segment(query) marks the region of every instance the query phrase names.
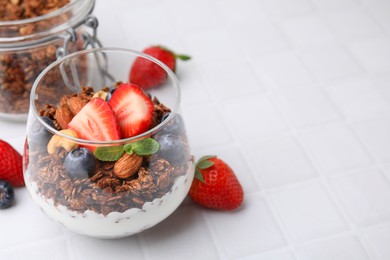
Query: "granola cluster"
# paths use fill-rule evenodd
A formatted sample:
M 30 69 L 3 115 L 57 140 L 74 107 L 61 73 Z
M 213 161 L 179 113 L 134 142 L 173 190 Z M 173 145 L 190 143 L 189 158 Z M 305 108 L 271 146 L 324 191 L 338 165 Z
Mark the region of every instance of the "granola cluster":
M 44 15 L 52 12 L 62 7 L 70 2 L 70 0 L 0 0 L 0 20 L 19 20 L 24 19 L 31 18 Z
M 0 113 L 15 114 L 24 114 L 28 112 L 29 98 L 31 89 L 34 81 L 42 70 L 57 59 L 56 54 L 56 49 L 63 46 L 63 39 L 37 45 L 19 50 L 14 50 L 0 51 Z M 0 0 L 0 20 L 7 21 L 22 20 L 39 16 L 52 12 L 62 7 L 70 2 L 70 0 Z M 48 30 L 55 26 L 63 23 L 70 19 L 70 14 L 64 14 L 36 22 L 19 25 L 5 25 L 0 27 L 0 37 L 9 39 L 13 37 L 30 35 Z M 69 44 L 69 52 L 74 52 L 82 49 L 83 45 L 81 41 Z M 58 79 L 58 75 L 49 75 L 53 80 Z
M 29 157 L 30 181 L 36 184 L 37 192 L 47 200 L 52 200 L 56 206 L 60 205 L 65 206 L 69 209 L 81 213 L 90 210 L 100 214 L 106 215 L 112 212 L 123 212 L 132 208 L 142 208 L 145 202 L 149 202 L 161 197 L 171 190 L 176 177 L 186 174 L 191 158 L 189 153 L 185 156 L 187 163 L 179 162 L 171 162 L 161 157 L 158 153 L 150 155 L 143 156 L 141 166 L 134 175 L 126 179 L 120 178 L 114 173 L 114 166 L 116 162 L 110 162 L 97 160 L 96 168 L 93 175 L 86 178 L 74 179 L 69 175 L 64 166 L 64 161 L 68 152 L 64 149 L 60 149 L 56 154 L 48 154 L 47 151 L 28 151 Z M 56 130 L 63 129 L 57 119 L 57 112 L 67 104 L 64 100 L 68 101 L 72 98 L 76 97 L 85 100 L 90 100 L 95 93 L 91 87 L 83 87 L 80 93 L 63 96 L 59 105 L 57 106 L 46 104 L 40 111 L 40 115 L 48 117 L 52 119 Z M 161 123 L 163 113 L 170 112 L 170 109 L 154 98 L 154 104 L 153 125 Z M 185 137 L 181 138 L 183 145 L 187 145 L 187 141 Z M 103 91 L 109 91 L 109 88 L 103 88 Z

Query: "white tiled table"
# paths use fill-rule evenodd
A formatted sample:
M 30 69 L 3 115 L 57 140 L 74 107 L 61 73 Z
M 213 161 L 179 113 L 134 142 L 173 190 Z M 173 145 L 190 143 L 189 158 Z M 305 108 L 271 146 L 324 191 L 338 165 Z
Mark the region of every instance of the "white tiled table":
M 106 1 L 98 0 L 95 12 L 100 21 L 99 36 L 105 46 L 125 47 L 140 50 L 152 44 L 163 44 L 175 50 L 192 55 L 192 61 L 178 64 L 177 73 L 183 89 L 182 107 L 194 155 L 217 154 L 231 165 L 245 188 L 245 206 L 237 212 L 219 212 L 202 209 L 187 199 L 173 215 L 154 228 L 129 238 L 116 240 L 99 240 L 81 236 L 65 230 L 48 220 L 32 202 L 24 188 L 16 190 L 17 201 L 14 207 L 0 212 L 0 259 L 248 259 L 271 260 L 390 260 L 390 1 L 370 0 L 150 0 L 146 1 L 124 0 Z M 23 123 L 0 122 L 0 138 L 9 141 L 21 152 L 23 146 L 25 127 Z

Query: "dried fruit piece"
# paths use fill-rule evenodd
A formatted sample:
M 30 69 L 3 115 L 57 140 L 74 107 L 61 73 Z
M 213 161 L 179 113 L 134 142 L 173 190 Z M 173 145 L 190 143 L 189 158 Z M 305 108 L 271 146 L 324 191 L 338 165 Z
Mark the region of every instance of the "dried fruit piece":
M 138 155 L 134 153 L 132 154 L 124 153 L 122 157 L 115 163 L 113 171 L 115 175 L 119 178 L 124 179 L 128 178 L 132 176 L 138 171 L 141 166 L 143 159 L 143 157 Z

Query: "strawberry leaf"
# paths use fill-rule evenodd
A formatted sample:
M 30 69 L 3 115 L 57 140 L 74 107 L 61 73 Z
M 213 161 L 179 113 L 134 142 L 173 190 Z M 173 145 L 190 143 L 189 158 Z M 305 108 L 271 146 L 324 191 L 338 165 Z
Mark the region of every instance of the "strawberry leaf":
M 206 169 L 212 166 L 213 164 L 214 166 L 214 162 L 208 160 L 204 160 L 199 162 L 198 162 L 196 166 L 197 168 L 202 169 Z
M 112 146 L 108 147 L 97 147 L 94 152 L 95 157 L 100 160 L 103 161 L 116 161 L 121 157 L 124 152 L 123 146 Z
M 214 155 L 205 155 L 207 156 L 203 156 L 198 160 L 197 164 L 198 164 L 203 161 L 206 160 L 213 158 L 216 158 L 218 156 Z
M 195 178 L 204 183 L 205 182 L 203 176 L 199 170 L 197 168 L 195 171 Z
M 139 155 L 143 156 L 144 155 L 150 155 L 155 153 L 159 150 L 160 146 L 158 142 L 152 138 L 146 138 L 135 143 L 131 144 L 131 147 L 132 151 Z

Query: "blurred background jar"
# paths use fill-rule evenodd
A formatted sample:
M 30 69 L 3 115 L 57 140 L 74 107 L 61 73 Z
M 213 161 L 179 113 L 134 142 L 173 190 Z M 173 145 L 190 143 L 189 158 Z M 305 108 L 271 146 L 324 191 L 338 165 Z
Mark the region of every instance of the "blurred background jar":
M 56 60 L 66 55 L 86 48 L 90 46 L 94 47 L 101 46 L 96 36 L 98 23 L 92 13 L 96 0 L 0 0 L 0 119 L 19 121 L 26 121 L 29 104 L 30 91 L 34 81 L 43 69 Z M 46 95 L 59 95 L 56 88 L 48 88 Z M 54 85 L 56 80 L 59 75 L 52 75 Z

